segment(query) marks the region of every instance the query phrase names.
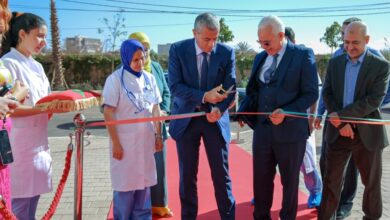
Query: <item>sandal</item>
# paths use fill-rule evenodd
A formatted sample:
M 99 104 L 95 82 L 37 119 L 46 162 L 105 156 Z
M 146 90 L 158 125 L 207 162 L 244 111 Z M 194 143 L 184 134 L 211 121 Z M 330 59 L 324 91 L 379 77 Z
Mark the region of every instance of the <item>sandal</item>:
M 168 207 L 168 206 L 164 207 L 152 207 L 152 214 L 155 215 L 156 215 L 163 218 L 168 218 L 173 217 L 173 213 Z

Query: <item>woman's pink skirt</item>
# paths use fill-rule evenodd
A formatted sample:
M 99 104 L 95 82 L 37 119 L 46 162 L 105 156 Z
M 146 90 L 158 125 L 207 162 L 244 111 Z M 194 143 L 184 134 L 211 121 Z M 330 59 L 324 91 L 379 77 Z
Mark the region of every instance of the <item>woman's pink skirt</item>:
M 11 209 L 11 196 L 10 181 L 9 166 L 4 166 L 0 164 L 0 194 L 6 202 L 7 207 L 10 209 Z M 9 135 L 11 127 L 11 122 L 10 118 L 7 118 L 5 125 L 5 127 L 8 132 Z M 2 131 L 3 127 L 3 120 L 0 120 L 0 128 Z M 0 218 L 1 219 L 3 219 L 1 215 Z

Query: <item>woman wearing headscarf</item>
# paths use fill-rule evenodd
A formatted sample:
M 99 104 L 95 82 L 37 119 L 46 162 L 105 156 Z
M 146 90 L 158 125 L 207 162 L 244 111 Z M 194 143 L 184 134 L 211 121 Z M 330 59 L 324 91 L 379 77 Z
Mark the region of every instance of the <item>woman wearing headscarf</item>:
M 168 206 L 167 188 L 166 167 L 166 148 L 164 146 L 163 151 L 155 153 L 155 157 L 157 169 L 157 184 L 151 188 L 152 213 L 161 217 L 172 217 L 173 213 Z M 146 54 L 144 66 L 144 69 L 150 73 L 152 73 L 156 79 L 157 84 L 159 90 L 162 97 L 162 101 L 160 104 L 160 108 L 164 114 L 168 114 L 170 111 L 170 107 L 171 97 L 170 93 L 169 88 L 165 79 L 163 70 L 161 66 L 158 62 L 152 61 L 150 57 L 150 49 L 151 45 L 148 37 L 145 33 L 141 32 L 135 32 L 129 35 L 129 39 L 135 39 L 141 42 L 145 48 Z M 163 135 L 164 145 L 165 146 L 165 142 L 168 137 L 168 134 L 164 123 L 162 127 L 163 131 Z
M 113 125 L 107 125 L 107 129 L 110 137 L 110 161 L 111 177 L 113 192 L 113 199 L 114 217 L 116 220 L 129 219 L 152 219 L 150 193 L 150 187 L 157 183 L 156 168 L 154 157 L 155 151 L 161 151 L 163 146 L 161 131 L 161 123 L 146 122 L 142 123 Z M 103 92 L 104 104 L 104 117 L 106 122 L 135 118 L 156 117 L 160 116 L 159 104 L 161 99 L 154 76 L 143 70 L 145 55 L 143 45 L 139 42 L 135 40 L 127 40 L 122 43 L 120 53 L 123 66 L 111 74 L 107 79 L 105 83 Z

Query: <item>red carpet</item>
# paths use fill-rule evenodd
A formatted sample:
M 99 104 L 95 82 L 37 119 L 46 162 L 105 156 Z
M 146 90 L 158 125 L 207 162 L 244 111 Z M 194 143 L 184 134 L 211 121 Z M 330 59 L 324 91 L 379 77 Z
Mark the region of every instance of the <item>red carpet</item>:
M 253 196 L 252 183 L 252 156 L 234 144 L 230 144 L 229 158 L 230 174 L 232 178 L 233 188 L 233 194 L 236 200 L 236 220 L 242 220 L 253 219 L 252 214 L 254 208 L 250 205 L 250 201 Z M 203 146 L 201 146 L 198 179 L 198 197 L 199 201 L 198 220 L 210 220 L 219 219 L 219 216 L 216 203 L 214 196 L 214 191 L 207 159 Z M 172 220 L 180 220 L 179 181 L 179 175 L 177 153 L 175 143 L 171 138 L 167 143 L 168 148 L 167 158 L 169 206 L 174 213 L 174 217 L 168 219 Z M 317 213 L 314 209 L 306 209 L 307 194 L 299 191 L 298 212 L 297 219 L 303 220 L 310 219 L 316 219 Z M 272 210 L 272 219 L 278 219 L 281 206 L 282 196 L 282 186 L 278 175 L 275 180 L 274 200 Z M 106 219 L 113 219 L 112 210 L 112 206 Z M 155 220 L 164 218 L 154 218 Z

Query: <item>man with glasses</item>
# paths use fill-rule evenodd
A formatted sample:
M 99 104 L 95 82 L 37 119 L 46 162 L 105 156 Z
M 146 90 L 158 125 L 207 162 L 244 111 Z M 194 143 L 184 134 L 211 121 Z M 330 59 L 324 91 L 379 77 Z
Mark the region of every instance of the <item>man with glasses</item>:
M 346 27 L 344 37 L 344 47 L 347 53 L 331 59 L 328 65 L 323 91 L 323 97 L 326 108 L 329 113 L 329 122 L 324 137 L 327 142 L 325 175 L 324 180 L 323 197 L 319 212 L 319 219 L 334 219 L 338 205 L 348 163 L 353 162 L 360 172 L 362 181 L 365 186 L 363 197 L 363 205 L 364 219 L 379 219 L 382 214 L 381 183 L 382 157 L 383 148 L 387 146 L 388 142 L 384 125 L 373 125 L 341 122 L 340 119 L 353 117 L 354 118 L 381 119 L 381 115 L 379 109 L 387 90 L 390 64 L 386 61 L 372 54 L 367 47 L 369 36 L 367 32 L 367 26 L 361 22 L 353 22 Z
M 199 160 L 200 141 L 203 140 L 210 167 L 220 217 L 224 220 L 235 219 L 235 200 L 232 194 L 232 188 L 228 163 L 228 148 L 230 141 L 230 126 L 228 108 L 234 99 L 234 93 L 223 92 L 231 88 L 235 91 L 235 58 L 233 49 L 223 44 L 216 42 L 219 34 L 220 28 L 219 22 L 216 16 L 210 13 L 204 13 L 197 16 L 193 30 L 194 38 L 174 43 L 170 48 L 168 69 L 169 85 L 173 99 L 172 114 L 179 114 L 197 112 L 207 112 L 207 116 L 174 120 L 170 121 L 169 132 L 176 141 L 179 162 L 180 176 L 181 219 L 196 219 L 198 208 L 197 185 L 197 175 Z
M 312 50 L 303 46 L 293 44 L 285 39 L 285 28 L 283 22 L 277 16 L 267 16 L 262 19 L 258 26 L 258 41 L 264 50 L 255 57 L 251 75 L 246 90 L 246 97 L 241 106 L 239 111 L 248 112 L 272 113 L 268 115 L 260 115 L 254 120 L 250 121 L 254 122 L 253 147 L 254 195 L 254 219 L 271 219 L 270 209 L 272 205 L 276 167 L 278 166 L 283 188 L 283 199 L 282 208 L 279 215 L 281 219 L 295 219 L 297 214 L 298 198 L 299 173 L 306 147 L 306 141 L 309 136 L 309 126 L 307 118 L 298 118 L 286 116 L 284 111 L 304 113 L 318 99 L 318 80 L 314 54 Z M 238 116 L 240 124 L 243 124 Z

